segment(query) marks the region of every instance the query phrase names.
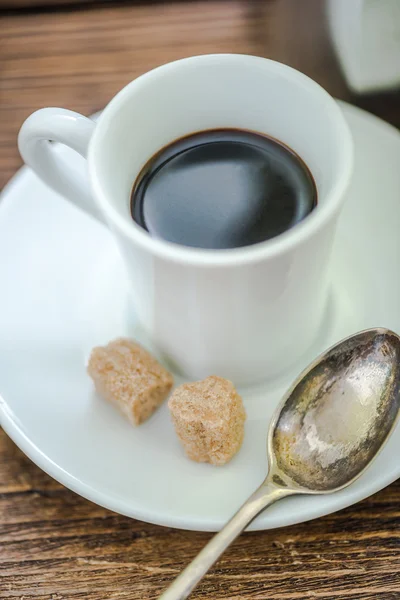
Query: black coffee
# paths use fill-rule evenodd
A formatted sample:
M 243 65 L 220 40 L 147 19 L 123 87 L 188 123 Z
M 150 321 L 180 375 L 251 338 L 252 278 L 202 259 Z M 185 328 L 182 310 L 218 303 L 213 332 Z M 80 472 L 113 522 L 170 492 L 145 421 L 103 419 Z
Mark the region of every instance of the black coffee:
M 291 228 L 308 215 L 317 204 L 317 190 L 309 169 L 296 153 L 274 139 L 264 135 L 248 131 L 231 129 L 222 129 L 199 132 L 177 140 L 161 150 L 147 163 L 134 184 L 131 201 L 132 218 L 154 237 L 188 246 L 214 249 L 233 248 L 251 245 L 274 237 Z

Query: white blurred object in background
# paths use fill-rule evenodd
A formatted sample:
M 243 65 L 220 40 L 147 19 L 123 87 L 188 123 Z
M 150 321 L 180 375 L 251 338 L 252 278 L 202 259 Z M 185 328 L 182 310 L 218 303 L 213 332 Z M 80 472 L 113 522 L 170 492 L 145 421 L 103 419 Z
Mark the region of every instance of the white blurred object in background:
M 363 93 L 400 87 L 400 0 L 327 0 L 327 9 L 330 32 L 338 58 L 349 87 L 356 92 Z

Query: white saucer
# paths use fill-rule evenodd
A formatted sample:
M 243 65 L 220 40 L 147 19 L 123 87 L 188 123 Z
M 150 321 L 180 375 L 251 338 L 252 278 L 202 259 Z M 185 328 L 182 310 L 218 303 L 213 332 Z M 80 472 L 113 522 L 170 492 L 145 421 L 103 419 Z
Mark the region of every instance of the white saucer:
M 34 462 L 60 482 L 88 499 L 125 515 L 162 525 L 198 530 L 218 530 L 260 482 L 266 473 L 265 440 L 269 419 L 279 399 L 298 372 L 292 371 L 275 384 L 242 391 L 248 414 L 244 447 L 231 463 L 221 468 L 191 462 L 185 458 L 177 441 L 165 406 L 144 425 L 134 430 L 115 410 L 93 394 L 91 383 L 85 372 L 85 357 L 92 346 L 122 333 L 139 335 L 132 310 L 128 311 L 128 291 L 119 257 L 110 234 L 44 186 L 27 168 L 22 168 L 6 188 L 0 202 L 0 418 L 5 431 Z M 382 121 L 354 107 L 342 105 L 356 144 L 356 164 L 352 187 L 338 229 L 332 267 L 332 301 L 322 342 L 313 354 L 342 337 L 367 327 L 380 326 L 400 331 L 400 292 L 399 269 L 400 245 L 400 133 Z M 400 430 L 399 426 L 380 456 L 363 477 L 350 488 L 332 496 L 291 498 L 275 505 L 253 523 L 251 529 L 265 529 L 293 524 L 330 513 L 359 501 L 400 477 Z M 82 161 L 64 147 L 59 149 L 71 166 L 82 169 Z

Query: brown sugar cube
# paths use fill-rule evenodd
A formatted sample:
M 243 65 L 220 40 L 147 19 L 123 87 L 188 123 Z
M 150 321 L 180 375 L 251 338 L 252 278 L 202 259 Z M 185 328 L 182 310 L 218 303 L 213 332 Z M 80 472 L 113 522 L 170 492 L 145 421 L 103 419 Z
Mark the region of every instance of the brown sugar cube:
M 204 380 L 179 386 L 172 395 L 168 404 L 177 435 L 181 442 L 188 457 L 196 462 L 207 462 L 217 465 L 222 465 L 229 461 L 241 447 L 244 436 L 244 424 L 246 417 L 242 399 L 231 382 L 220 377 L 210 376 Z
M 102 347 L 97 347 L 92 350 L 87 369 L 88 373 L 93 380 L 96 390 L 99 394 L 119 408 L 132 424 L 139 425 L 149 418 L 165 399 L 170 391 L 173 384 L 173 377 L 166 369 L 159 364 L 155 358 L 138 344 L 127 339 L 117 339 Z

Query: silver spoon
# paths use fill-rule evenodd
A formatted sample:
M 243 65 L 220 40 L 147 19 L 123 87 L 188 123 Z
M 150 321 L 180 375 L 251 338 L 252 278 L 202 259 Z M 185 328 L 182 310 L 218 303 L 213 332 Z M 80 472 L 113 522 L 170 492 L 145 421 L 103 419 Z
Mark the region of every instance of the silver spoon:
M 338 343 L 316 359 L 299 377 L 287 393 L 272 419 L 268 434 L 268 451 L 269 471 L 265 480 L 220 532 L 213 538 L 161 596 L 159 600 L 181 600 L 186 598 L 223 552 L 260 512 L 282 498 L 297 494 L 328 494 L 343 489 L 360 476 L 378 454 L 393 430 L 400 411 L 400 337 L 387 329 L 375 328 L 356 334 Z

